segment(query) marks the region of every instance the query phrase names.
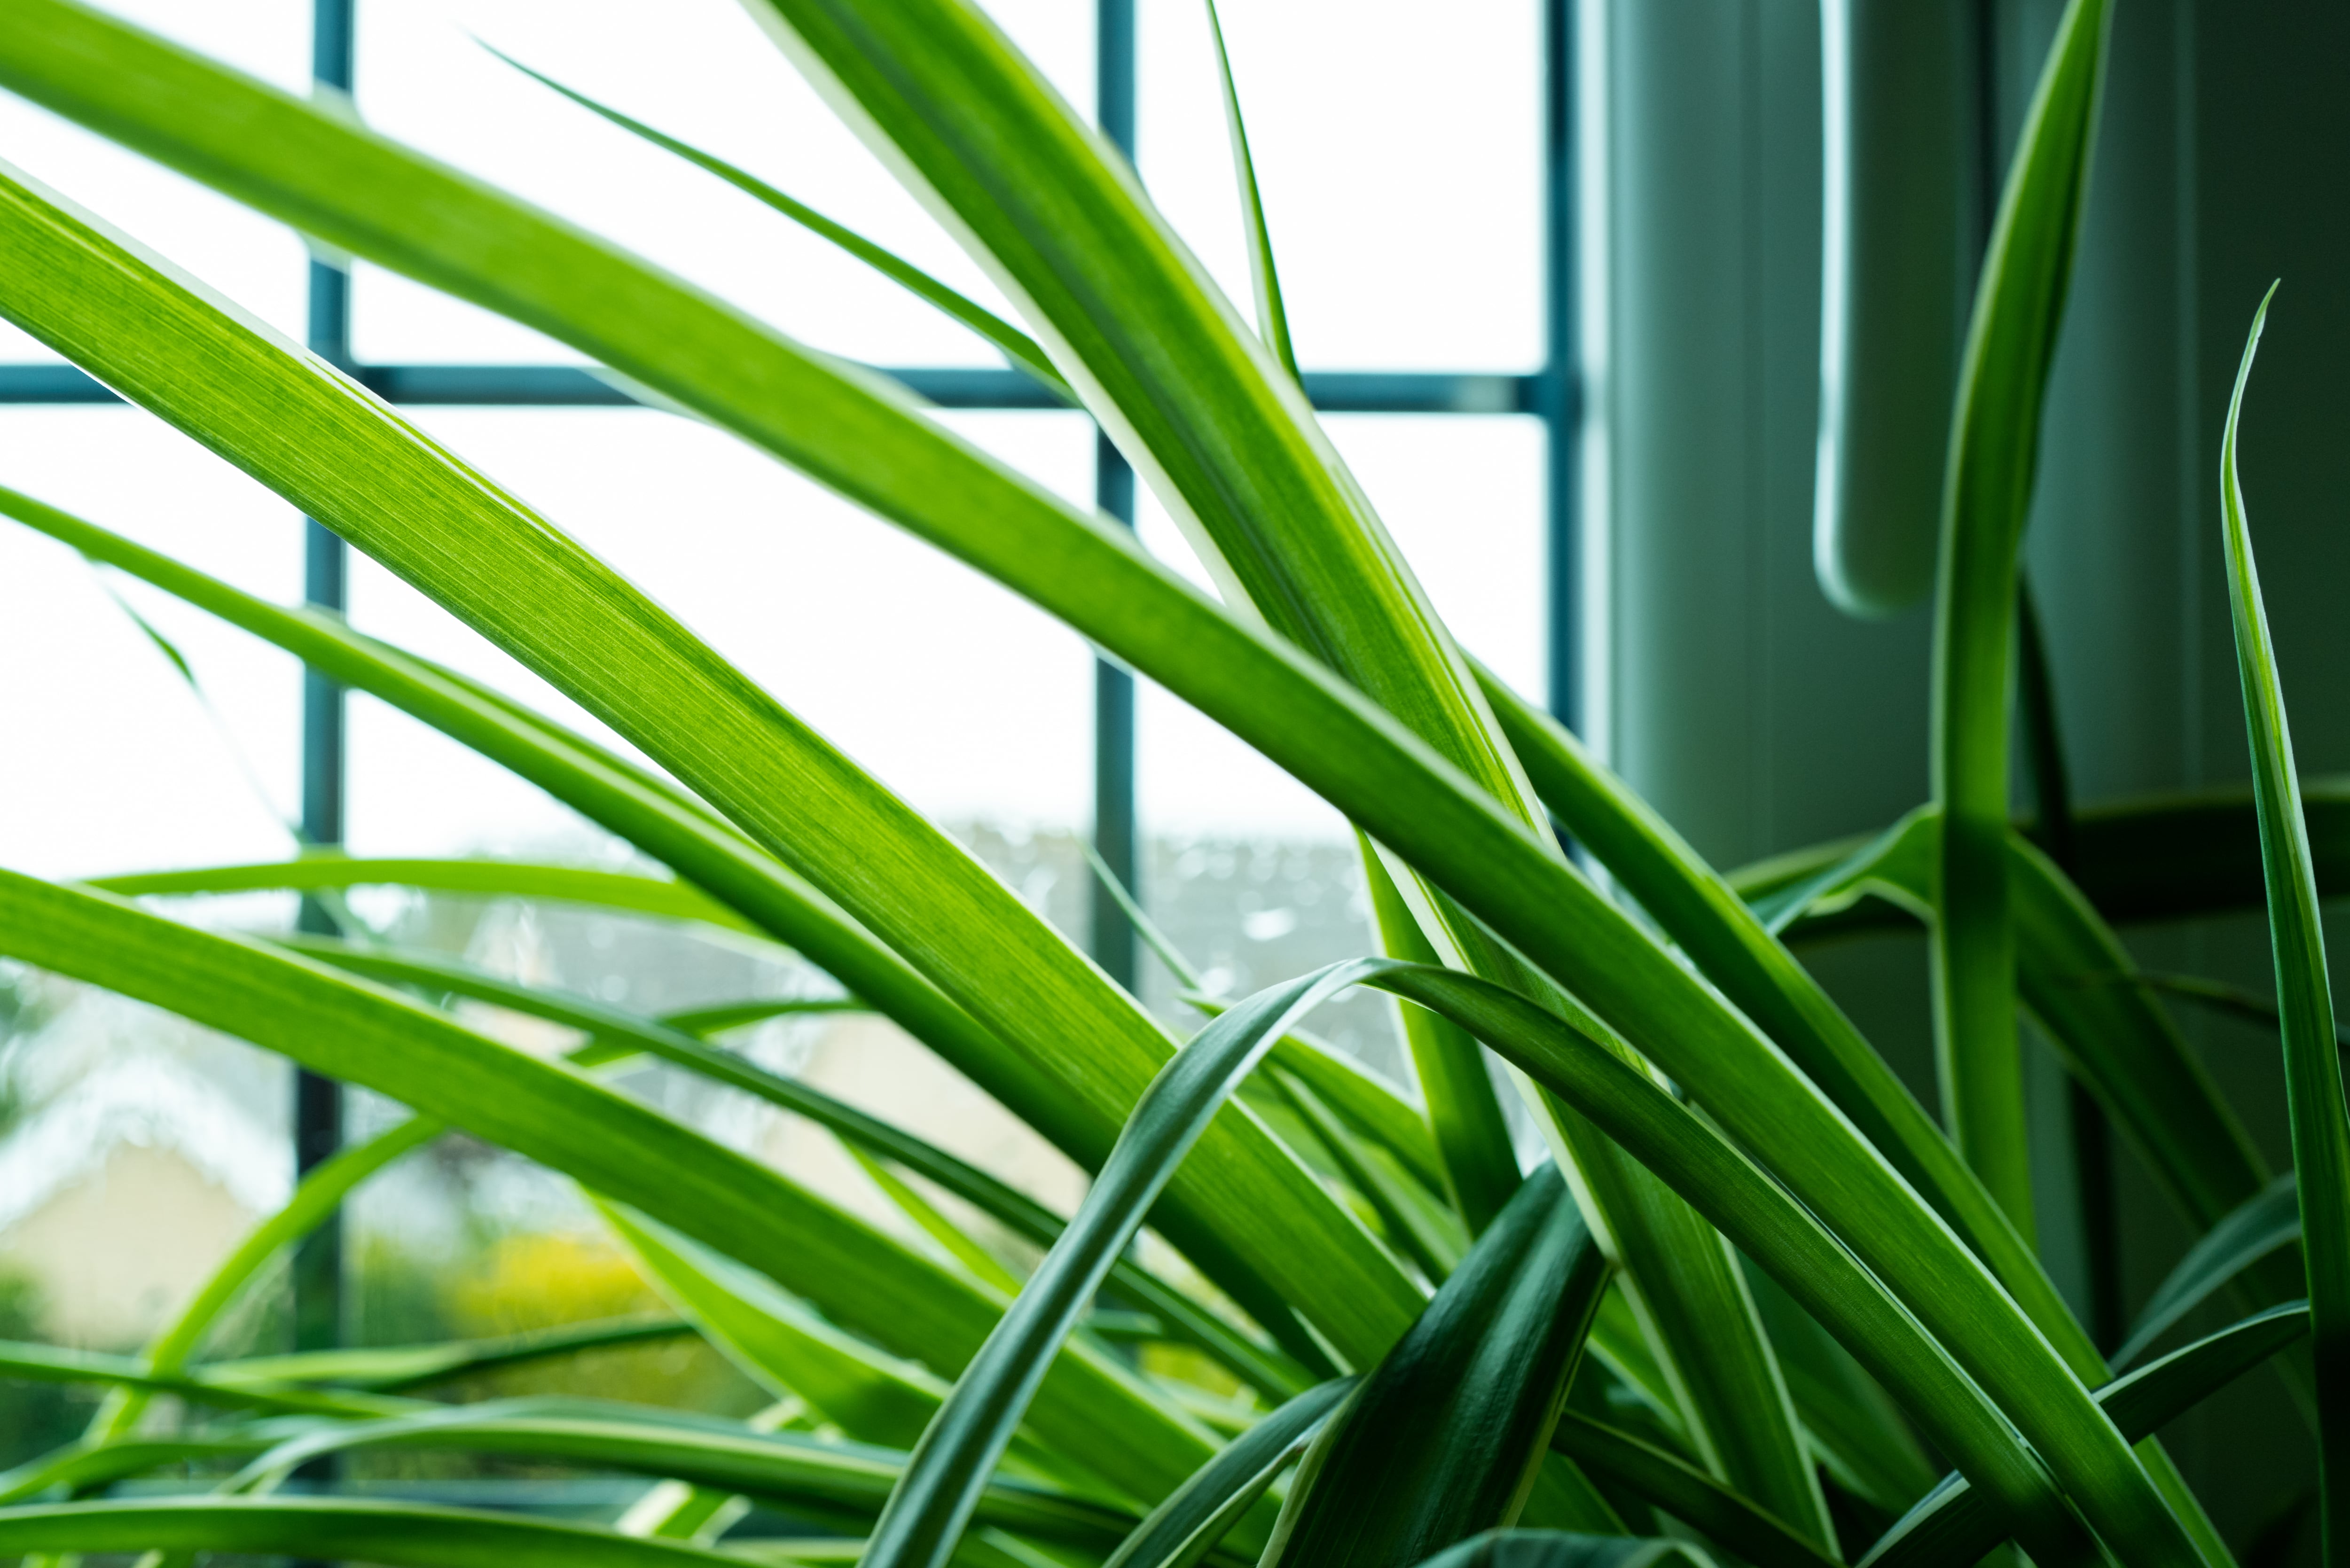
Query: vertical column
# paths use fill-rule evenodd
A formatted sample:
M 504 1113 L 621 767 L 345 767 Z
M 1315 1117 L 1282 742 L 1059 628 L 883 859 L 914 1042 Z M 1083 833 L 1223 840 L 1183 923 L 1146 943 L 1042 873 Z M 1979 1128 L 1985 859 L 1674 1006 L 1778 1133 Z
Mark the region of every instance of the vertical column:
M 1093 840 L 1097 854 L 1125 886 L 1139 898 L 1141 864 L 1136 810 L 1134 678 L 1107 661 L 1097 661 L 1095 680 L 1095 762 Z M 1135 150 L 1136 54 L 1134 0 L 1097 0 L 1097 110 L 1102 130 L 1131 160 Z M 1137 936 L 1130 920 L 1096 880 L 1091 899 L 1089 945 L 1094 958 L 1110 976 L 1130 991 L 1138 988 Z M 1097 432 L 1096 498 L 1098 510 L 1133 525 L 1136 475 L 1107 435 Z
M 304 671 L 302 758 L 302 829 L 308 845 L 331 846 L 343 840 L 346 790 L 345 691 L 317 670 Z M 338 1218 L 329 1218 L 297 1249 L 293 1266 L 293 1328 L 296 1349 L 329 1348 L 339 1341 L 342 1306 L 342 1232 Z M 296 1174 L 305 1174 L 333 1155 L 342 1140 L 342 1094 L 338 1082 L 297 1069 L 294 1109 Z M 309 263 L 307 339 L 311 349 L 339 365 L 349 364 L 348 274 L 315 257 Z M 315 0 L 313 75 L 318 86 L 348 91 L 353 79 L 353 0 Z M 313 606 L 338 612 L 346 608 L 346 545 L 316 519 L 305 519 L 305 599 Z M 334 925 L 317 899 L 304 899 L 299 922 L 305 931 L 333 935 Z
M 1582 585 L 1579 504 L 1581 388 L 1578 323 L 1577 211 L 1575 69 L 1575 0 L 1544 0 L 1544 149 L 1545 356 L 1535 410 L 1544 421 L 1548 453 L 1546 504 L 1548 702 L 1553 714 L 1572 730 L 1581 724 L 1580 598 Z

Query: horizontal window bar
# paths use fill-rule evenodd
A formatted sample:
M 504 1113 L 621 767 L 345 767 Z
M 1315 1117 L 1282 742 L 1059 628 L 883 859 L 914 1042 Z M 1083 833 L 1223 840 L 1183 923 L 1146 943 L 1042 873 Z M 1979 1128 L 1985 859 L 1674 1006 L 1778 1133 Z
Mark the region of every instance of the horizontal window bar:
M 585 368 L 520 365 L 376 365 L 358 368 L 357 378 L 377 394 L 396 404 L 545 407 L 631 406 L 638 400 Z M 1331 412 L 1495 414 L 1540 411 L 1547 379 L 1544 375 L 1422 372 L 1307 372 L 1303 379 L 1315 407 Z M 936 406 L 959 409 L 1050 410 L 1064 406 L 1024 372 L 1006 368 L 884 368 L 882 371 Z M 0 404 L 88 404 L 118 401 L 111 391 L 70 365 L 0 364 Z

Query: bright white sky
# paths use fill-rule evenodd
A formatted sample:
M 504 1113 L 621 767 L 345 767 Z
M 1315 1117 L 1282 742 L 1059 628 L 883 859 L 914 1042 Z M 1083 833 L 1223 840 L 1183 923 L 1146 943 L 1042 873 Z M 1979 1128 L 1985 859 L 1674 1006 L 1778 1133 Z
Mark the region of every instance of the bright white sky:
M 941 819 L 1081 826 L 1090 786 L 1090 658 L 1077 638 L 972 574 L 708 428 L 647 410 L 425 410 L 420 422 L 618 565 L 895 789 Z M 985 299 L 982 275 L 816 99 L 731 0 L 361 0 L 359 106 L 373 124 L 606 233 L 821 347 L 883 363 L 991 363 L 977 340 L 747 199 L 577 110 L 488 57 L 469 34 L 747 167 Z M 1440 30 L 1401 0 L 1229 0 L 1225 17 L 1304 363 L 1323 369 L 1531 369 L 1541 343 L 1537 14 L 1530 0 L 1455 8 Z M 75 557 L 0 521 L 0 864 L 57 876 L 283 854 L 296 779 L 297 676 L 290 660 L 148 593 L 124 591 L 196 663 L 209 713 Z M 1333 418 L 1332 432 L 1461 640 L 1531 691 L 1541 683 L 1543 435 L 1523 419 Z M 299 520 L 260 487 L 139 411 L 117 409 L 0 409 L 0 480 L 281 600 L 299 597 Z M 303 249 L 285 230 L 0 94 L 0 151 L 290 333 L 302 329 Z M 560 807 L 395 713 L 355 701 L 350 843 L 361 853 L 521 848 L 567 831 Z M 1156 198 L 1236 299 L 1248 289 L 1218 91 L 1198 0 L 1142 0 L 1141 169 Z M 1152 831 L 1336 834 L 1336 817 L 1208 721 L 1150 691 L 1142 705 L 1142 810 Z M 355 349 L 373 361 L 577 359 L 534 335 L 366 268 L 356 286 Z M 308 0 L 127 1 L 112 7 L 286 86 L 307 85 Z M 526 674 L 389 575 L 355 562 L 353 616 L 358 624 L 579 717 Z M 1074 414 L 944 414 L 951 425 L 1076 499 L 1091 496 L 1090 427 Z M 1090 0 L 1002 0 L 995 12 L 1076 102 L 1092 101 Z M 1175 531 L 1145 503 L 1145 541 L 1197 575 Z M 0 358 L 50 357 L 0 327 Z

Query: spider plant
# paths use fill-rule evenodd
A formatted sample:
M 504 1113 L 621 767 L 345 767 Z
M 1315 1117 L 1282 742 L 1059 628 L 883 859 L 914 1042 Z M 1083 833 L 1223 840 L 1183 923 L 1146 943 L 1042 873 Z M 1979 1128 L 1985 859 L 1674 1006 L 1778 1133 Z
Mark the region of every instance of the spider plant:
M 0 511 L 397 707 L 534 783 L 667 869 L 656 876 L 507 862 L 301 858 L 63 885 L 0 871 L 0 954 L 158 1006 L 405 1105 L 413 1118 L 317 1168 L 139 1357 L 0 1345 L 0 1371 L 112 1390 L 86 1438 L 1 1479 L 0 1553 L 234 1552 L 456 1568 L 534 1563 L 1968 1563 L 2011 1539 L 2040 1563 L 2217 1568 L 2229 1555 L 2152 1431 L 2272 1357 L 2314 1398 L 2332 1556 L 2338 1552 L 2350 1145 L 2315 919 L 2319 871 L 2344 857 L 2350 812 L 2295 780 L 2227 427 L 2226 526 L 2256 785 L 2249 796 L 2074 812 L 2060 860 L 2016 829 L 2006 793 L 2018 548 L 2093 149 L 2108 3 L 2070 2 L 2007 175 L 1957 393 L 1941 549 L 1934 800 L 1878 835 L 1728 875 L 1706 864 L 1574 736 L 1461 652 L 1303 398 L 1231 68 L 1222 86 L 1254 265 L 1254 327 L 1211 283 L 1120 158 L 966 0 L 744 0 L 754 16 L 1014 302 L 1009 323 L 744 171 L 547 81 L 862 256 L 1092 415 L 1179 520 L 1219 589 L 1199 592 L 1132 539 L 957 438 L 911 399 L 598 237 L 380 134 L 68 0 L 0 0 L 0 84 L 317 239 L 565 341 L 654 400 L 706 421 L 993 577 L 1245 739 L 1356 824 L 1383 949 L 1243 997 L 1198 996 L 1206 1022 L 1180 1041 L 954 843 L 548 519 L 331 367 L 232 310 L 90 214 L 0 167 L 0 314 L 320 521 L 608 723 L 650 766 L 328 615 L 266 603 L 31 496 L 0 491 Z M 727 1031 L 793 1005 L 760 1002 L 656 1017 L 365 940 L 203 930 L 141 905 L 147 896 L 384 885 L 567 902 L 791 949 L 1093 1174 L 1074 1214 L 728 1047 Z M 575 1181 L 677 1315 L 511 1339 L 220 1361 L 203 1355 L 221 1314 L 362 1182 L 454 1127 Z M 2075 1320 L 2033 1251 L 2016 1028 L 2033 1015 L 2194 1228 L 2207 1233 L 2116 1366 Z M 2232 908 L 2265 891 L 2272 912 L 2305 1259 L 2267 1170 L 2116 935 L 2115 920 Z M 643 1499 L 609 1527 L 287 1491 L 296 1466 L 377 1449 L 507 1456 L 645 1478 Z M 828 1128 L 941 1245 L 920 1250 L 631 1096 L 615 1072 L 650 1056 Z M 612 1402 L 426 1398 L 460 1373 L 678 1334 L 707 1340 L 777 1401 L 749 1422 Z M 1947 1129 L 1921 1106 L 1797 958 L 1806 940 L 1911 918 L 1932 930 Z M 1299 1032 L 1316 1005 L 1354 986 L 1399 999 L 1414 1081 L 1371 1076 Z M 564 1061 L 529 1055 L 473 1030 L 453 1004 L 470 998 L 564 1024 L 583 1041 Z M 1503 1060 L 1546 1147 L 1530 1170 L 1513 1154 L 1486 1054 Z M 2217 1293 L 2250 1315 L 2148 1361 L 2162 1325 Z M 744 1499 L 799 1522 L 798 1537 L 731 1540 Z M 208 1480 L 111 1496 L 115 1483 L 192 1469 Z

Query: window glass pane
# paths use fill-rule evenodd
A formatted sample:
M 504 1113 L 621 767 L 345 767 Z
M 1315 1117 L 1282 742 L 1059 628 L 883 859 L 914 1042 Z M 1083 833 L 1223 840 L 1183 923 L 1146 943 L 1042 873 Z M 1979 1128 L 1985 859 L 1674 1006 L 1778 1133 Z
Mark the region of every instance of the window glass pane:
M 1139 808 L 1149 843 L 1144 894 L 1155 919 L 1218 987 L 1239 994 L 1375 947 L 1352 835 L 1341 815 L 1213 722 L 1146 681 L 1139 701 Z M 1544 447 L 1540 424 L 1523 418 L 1338 416 L 1326 421 L 1332 435 L 1457 639 L 1525 691 L 1540 693 L 1544 621 L 1543 550 Z M 1313 1027 L 1383 1070 L 1401 1074 L 1388 1002 L 1359 992 L 1319 1013 Z M 1140 526 L 1145 543 L 1201 581 L 1205 576 L 1162 509 L 1146 500 Z M 1165 975 L 1152 970 L 1145 994 L 1170 1018 L 1183 1016 Z
M 997 365 L 1000 357 L 966 329 L 739 191 L 573 105 L 492 57 L 470 33 L 571 87 L 742 166 L 1001 311 L 1009 311 L 985 277 L 822 101 L 741 6 L 729 0 L 675 0 L 654 8 L 639 0 L 474 0 L 451 8 L 369 3 L 360 6 L 359 99 L 371 125 L 612 238 L 820 348 L 879 363 Z M 574 358 L 530 333 L 370 268 L 361 268 L 355 294 L 354 352 L 373 362 Z M 1088 0 L 1014 0 L 995 12 L 1076 104 L 1091 104 L 1092 32 Z
M 432 431 L 616 566 L 827 737 L 966 844 L 1034 904 L 1074 931 L 1086 907 L 1076 835 L 1088 810 L 1090 653 L 1077 638 L 936 551 L 851 507 L 707 426 L 649 410 L 431 410 L 421 416 Z M 354 1236 L 359 1335 L 373 1344 L 496 1332 L 641 1309 L 633 1279 L 561 1179 L 460 1139 L 411 1162 L 359 1206 Z M 649 1012 L 772 995 L 837 996 L 838 987 L 789 953 L 555 907 L 434 898 L 386 900 L 368 909 L 395 941 L 453 953 L 478 966 Z M 361 701 L 354 711 L 350 843 L 357 853 L 495 853 L 613 864 L 625 851 L 535 790 L 379 704 Z M 876 1018 L 821 1016 L 766 1024 L 734 1044 L 763 1064 L 872 1110 L 1066 1208 L 1083 1189 L 1074 1168 L 896 1028 Z M 920 1249 L 926 1241 L 827 1133 L 755 1101 L 664 1068 L 633 1073 L 624 1085 Z M 356 623 L 608 735 L 511 660 L 382 569 L 359 562 L 353 582 Z M 947 422 L 1008 461 L 1074 496 L 1091 493 L 1092 428 L 1076 415 L 961 414 Z M 679 1353 L 674 1366 L 643 1352 L 593 1369 L 590 1381 L 531 1382 L 513 1387 L 725 1406 L 752 1397 L 709 1357 Z M 567 1043 L 546 1026 L 475 1009 L 473 1021 L 539 1050 Z
M 1388 0 L 1293 0 L 1223 7 L 1224 23 L 1300 361 L 1310 369 L 1533 369 L 1543 358 L 1540 8 L 1531 0 L 1503 0 L 1447 8 L 1435 26 L 1426 7 Z M 1138 0 L 1141 37 L 1138 160 L 1153 196 L 1246 313 L 1253 297 L 1217 73 L 1203 7 L 1193 0 Z
M 293 233 L 199 185 L 13 96 L 0 93 L 0 141 L 8 161 L 282 330 L 298 337 L 305 326 L 305 254 Z M 307 91 L 309 78 L 309 0 L 226 0 L 197 6 L 161 0 L 117 0 L 102 6 L 181 43 L 282 86 Z M 8 323 L 0 323 L 0 362 L 56 362 L 57 355 Z
M 283 822 L 296 808 L 298 666 L 266 644 L 82 557 L 12 520 L 0 519 L 0 666 L 16 673 L 0 685 L 0 731 L 11 765 L 0 770 L 0 864 L 42 876 L 71 877 L 157 867 L 284 856 L 293 846 Z M 290 507 L 225 462 L 143 412 L 120 407 L 0 408 L 0 450 L 9 454 L 5 483 L 279 602 L 300 597 L 300 521 Z M 109 591 L 113 589 L 191 662 L 201 697 Z
M 708 427 L 650 410 L 422 410 L 421 421 L 623 572 L 895 792 L 941 823 L 1019 836 L 1084 822 L 1089 785 L 1088 651 L 1078 638 L 966 568 Z M 536 791 L 373 703 L 355 712 L 351 844 L 369 852 L 456 853 L 476 848 L 516 849 L 568 833 L 567 817 Z M 354 571 L 353 619 L 369 631 L 465 670 L 579 722 L 585 717 L 478 637 L 380 569 L 360 561 Z M 1024 469 L 1073 494 L 1090 492 L 1091 430 L 1075 414 L 954 414 L 950 422 Z
M 0 961 L 0 1075 L 11 1113 L 0 1128 L 0 1335 L 127 1351 L 150 1335 L 260 1214 L 283 1202 L 292 1185 L 283 1061 L 136 1002 Z M 0 523 L 0 866 L 56 879 L 183 865 L 282 858 L 296 847 L 284 818 L 295 808 L 299 672 L 291 658 L 141 585 L 106 571 L 10 519 Z M 1 482 L 276 600 L 299 594 L 300 523 L 288 507 L 226 463 L 141 411 L 119 407 L 0 408 Z M 15 1463 L 79 1434 L 95 1408 L 78 1391 L 55 1387 L 0 1396 L 0 1462 Z M 263 894 L 173 904 L 172 913 L 204 924 L 284 925 L 293 901 Z M 125 609 L 126 601 L 189 662 L 202 697 Z

